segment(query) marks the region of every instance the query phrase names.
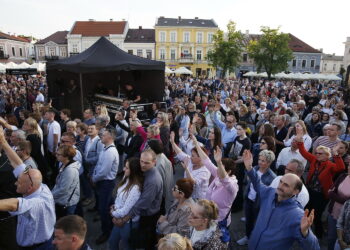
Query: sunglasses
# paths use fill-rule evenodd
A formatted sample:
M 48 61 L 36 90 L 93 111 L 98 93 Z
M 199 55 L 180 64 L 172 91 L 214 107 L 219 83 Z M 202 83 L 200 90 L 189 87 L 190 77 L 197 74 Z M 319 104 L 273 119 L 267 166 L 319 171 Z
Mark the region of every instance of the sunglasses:
M 182 193 L 184 192 L 182 191 L 178 188 L 179 187 L 174 186 L 172 190 L 175 192 Z
M 30 180 L 32 186 L 33 186 L 33 182 L 31 177 L 29 173 L 29 170 L 34 168 L 30 165 L 28 166 L 27 166 L 23 172 L 25 174 L 27 174 Z

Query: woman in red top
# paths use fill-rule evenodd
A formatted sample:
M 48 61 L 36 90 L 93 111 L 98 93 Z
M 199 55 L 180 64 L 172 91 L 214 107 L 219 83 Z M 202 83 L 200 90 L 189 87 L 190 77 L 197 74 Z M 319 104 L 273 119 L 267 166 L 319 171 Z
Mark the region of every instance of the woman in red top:
M 338 173 L 344 171 L 345 167 L 344 163 L 342 159 L 338 154 L 338 148 L 337 146 L 333 148 L 333 155 L 334 163 L 329 160 L 331 156 L 331 150 L 327 147 L 321 146 L 317 147 L 315 151 L 315 155 L 311 154 L 304 148 L 304 144 L 302 139 L 302 135 L 298 135 L 294 138 L 298 143 L 298 147 L 301 154 L 310 164 L 310 169 L 307 178 L 306 185 L 309 191 L 310 199 L 307 208 L 315 210 L 315 218 L 314 222 L 315 226 L 315 233 L 318 238 L 322 238 L 323 230 L 321 218 L 322 218 L 322 214 L 328 202 L 328 192 L 333 184 L 333 177 Z

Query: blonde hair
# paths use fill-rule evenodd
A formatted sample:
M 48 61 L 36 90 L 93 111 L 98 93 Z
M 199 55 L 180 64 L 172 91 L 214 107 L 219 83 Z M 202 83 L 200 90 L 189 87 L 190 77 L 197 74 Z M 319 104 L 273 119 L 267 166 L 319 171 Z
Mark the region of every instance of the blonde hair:
M 160 239 L 157 246 L 158 246 L 158 250 L 192 250 L 191 242 L 186 238 L 176 233 L 171 233 L 164 236 L 164 237 Z
M 96 107 L 100 108 L 100 115 L 98 116 L 106 115 L 104 116 L 109 116 L 108 113 L 107 109 L 105 105 L 102 104 Z
M 147 129 L 149 131 L 154 135 L 152 136 L 156 136 L 160 134 L 160 131 L 158 126 L 154 124 L 150 125 Z
M 35 134 L 40 136 L 40 134 L 38 130 L 38 124 L 36 120 L 30 117 L 28 118 L 23 122 L 26 123 L 29 128 L 30 128 L 29 131 L 26 131 L 27 134 Z
M 168 114 L 164 112 L 158 112 L 158 114 L 161 118 L 163 123 L 162 126 L 163 127 L 168 127 L 170 126 L 168 116 Z
M 208 219 L 208 225 L 210 225 L 211 221 L 213 221 L 217 220 L 219 212 L 218 208 L 215 202 L 203 199 L 200 199 L 195 203 L 202 208 L 202 214 L 203 218 Z
M 303 129 L 304 135 L 307 134 L 308 134 L 306 126 L 303 120 L 299 120 L 295 123 L 297 124 L 298 123 Z
M 329 147 L 323 146 L 319 146 L 315 149 L 317 150 L 321 150 L 325 152 L 328 156 L 329 158 L 331 155 L 331 151 Z
M 74 129 L 76 129 L 77 123 L 74 121 L 68 121 L 66 125 L 67 129 L 69 127 L 74 127 Z

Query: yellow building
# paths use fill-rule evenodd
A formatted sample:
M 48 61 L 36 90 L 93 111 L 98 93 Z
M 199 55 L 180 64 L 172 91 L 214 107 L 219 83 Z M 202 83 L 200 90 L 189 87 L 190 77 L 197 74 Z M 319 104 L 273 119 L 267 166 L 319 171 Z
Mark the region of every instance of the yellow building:
M 155 54 L 156 60 L 164 61 L 169 69 L 175 69 L 181 67 L 185 67 L 192 71 L 195 76 L 212 76 L 215 69 L 209 65 L 206 59 L 207 53 L 213 46 L 213 35 L 218 31 L 218 26 L 213 19 L 200 19 L 197 17 L 193 19 L 183 19 L 179 16 L 178 18 L 171 18 L 159 17 L 156 22 L 155 29 L 155 35 L 156 47 Z

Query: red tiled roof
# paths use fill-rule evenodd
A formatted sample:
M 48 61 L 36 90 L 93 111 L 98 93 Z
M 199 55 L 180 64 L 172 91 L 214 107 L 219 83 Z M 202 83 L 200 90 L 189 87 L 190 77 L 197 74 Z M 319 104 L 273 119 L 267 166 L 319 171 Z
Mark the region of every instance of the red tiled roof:
M 289 48 L 294 52 L 313 53 L 321 53 L 319 50 L 315 49 L 309 45 L 302 41 L 300 39 L 289 33 L 290 39 L 289 44 Z M 249 34 L 249 37 L 245 36 L 245 38 L 243 42 L 247 45 L 248 45 L 250 40 L 259 40 L 261 36 L 260 34 Z
M 67 40 L 66 37 L 68 33 L 68 31 L 57 31 L 49 36 L 37 42 L 36 44 L 44 44 L 51 41 L 56 43 L 57 44 L 67 44 Z
M 112 21 L 76 21 L 74 25 L 70 34 L 80 34 L 83 36 L 107 36 L 111 34 L 123 34 L 126 25 L 126 21 L 120 21 L 116 22 Z
M 319 50 L 315 49 L 309 45 L 299 39 L 293 35 L 289 33 L 289 35 L 291 39 L 289 42 L 289 46 L 292 51 L 295 52 L 313 53 L 321 53 Z
M 27 39 L 20 37 L 9 35 L 5 33 L 1 32 L 0 33 L 0 39 L 5 39 L 18 41 L 22 42 L 26 42 L 28 43 L 31 42 Z

